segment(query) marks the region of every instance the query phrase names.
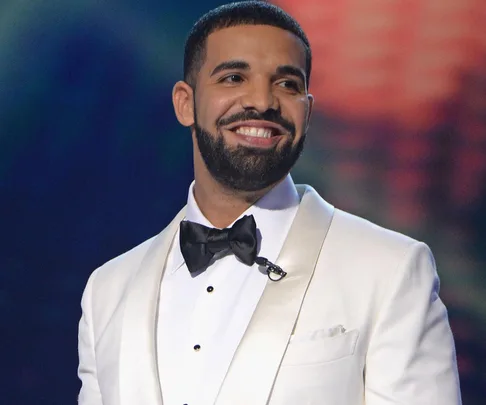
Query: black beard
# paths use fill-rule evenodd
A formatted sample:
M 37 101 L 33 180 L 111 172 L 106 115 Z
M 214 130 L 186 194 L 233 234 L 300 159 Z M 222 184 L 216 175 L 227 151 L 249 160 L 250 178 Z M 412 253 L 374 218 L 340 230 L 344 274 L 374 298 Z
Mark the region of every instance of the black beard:
M 296 132 L 291 136 L 279 150 L 275 147 L 267 149 L 248 147 L 240 145 L 233 148 L 227 144 L 221 132 L 216 136 L 200 127 L 196 120 L 195 127 L 195 133 L 199 150 L 209 172 L 215 180 L 227 188 L 239 191 L 252 192 L 264 189 L 274 184 L 285 177 L 290 171 L 302 153 L 305 141 L 305 133 L 296 145 L 291 145 Z

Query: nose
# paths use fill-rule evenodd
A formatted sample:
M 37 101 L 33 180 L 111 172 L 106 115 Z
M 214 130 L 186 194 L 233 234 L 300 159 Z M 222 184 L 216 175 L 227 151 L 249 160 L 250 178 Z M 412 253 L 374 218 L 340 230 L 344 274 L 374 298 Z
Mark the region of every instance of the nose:
M 278 99 L 274 93 L 271 84 L 260 81 L 254 83 L 248 87 L 246 92 L 242 97 L 241 102 L 242 106 L 245 110 L 252 109 L 262 113 L 270 109 L 275 109 L 276 111 L 279 107 Z

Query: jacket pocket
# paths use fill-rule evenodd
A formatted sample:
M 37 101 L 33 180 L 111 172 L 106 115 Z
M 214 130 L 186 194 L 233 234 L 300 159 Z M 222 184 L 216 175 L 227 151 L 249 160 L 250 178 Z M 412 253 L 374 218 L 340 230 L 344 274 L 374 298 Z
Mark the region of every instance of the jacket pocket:
M 354 353 L 360 332 L 356 329 L 330 337 L 326 336 L 322 337 L 319 333 L 313 333 L 313 338 L 306 339 L 296 338 L 290 341 L 283 359 L 281 366 L 295 366 L 316 364 L 328 362 L 354 355 Z

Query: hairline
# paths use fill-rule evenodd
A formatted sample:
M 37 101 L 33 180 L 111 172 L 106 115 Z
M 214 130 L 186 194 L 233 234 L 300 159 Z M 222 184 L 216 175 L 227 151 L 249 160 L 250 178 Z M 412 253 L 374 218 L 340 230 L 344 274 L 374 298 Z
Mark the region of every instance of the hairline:
M 195 49 L 195 54 L 200 53 L 200 56 L 197 61 L 193 65 L 191 69 L 184 78 L 184 79 L 189 85 L 195 89 L 198 75 L 207 58 L 207 48 L 208 40 L 210 35 L 227 28 L 246 26 L 262 26 L 275 27 L 293 35 L 294 37 L 298 39 L 304 50 L 305 64 L 306 87 L 308 87 L 310 79 L 310 72 L 311 50 L 310 48 L 301 37 L 289 29 L 284 28 L 275 24 L 264 23 L 264 22 L 253 23 L 245 21 L 242 22 L 230 21 L 229 22 L 216 25 L 209 30 L 208 31 L 205 36 Z
M 229 28 L 244 26 L 265 26 L 277 28 L 281 30 L 291 34 L 297 39 L 304 49 L 305 67 L 304 72 L 305 70 L 306 88 L 309 80 L 307 73 L 307 54 L 308 48 L 304 41 L 297 35 L 293 32 L 284 28 L 274 25 L 261 23 L 253 24 L 246 22 L 227 26 L 215 27 L 212 31 L 211 30 L 200 44 L 202 49 L 200 55 L 201 56 L 198 63 L 193 66 L 193 70 L 192 74 L 197 77 L 200 71 L 206 60 L 207 56 L 207 47 L 209 36 L 219 31 Z M 191 77 L 194 82 L 194 86 L 197 81 L 195 77 Z M 198 65 L 197 72 L 194 68 Z

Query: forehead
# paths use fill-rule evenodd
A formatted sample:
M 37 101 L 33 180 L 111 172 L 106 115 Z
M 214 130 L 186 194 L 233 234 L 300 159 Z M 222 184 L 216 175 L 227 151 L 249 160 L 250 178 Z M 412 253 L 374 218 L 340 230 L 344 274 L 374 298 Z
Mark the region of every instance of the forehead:
M 270 66 L 285 65 L 293 65 L 301 68 L 305 70 L 305 49 L 303 44 L 297 36 L 290 32 L 277 27 L 265 25 L 240 25 L 219 30 L 209 35 L 207 40 L 205 65 L 209 69 L 224 61 L 231 60 L 242 60 L 248 62 L 251 67 L 258 65 L 266 65 Z

